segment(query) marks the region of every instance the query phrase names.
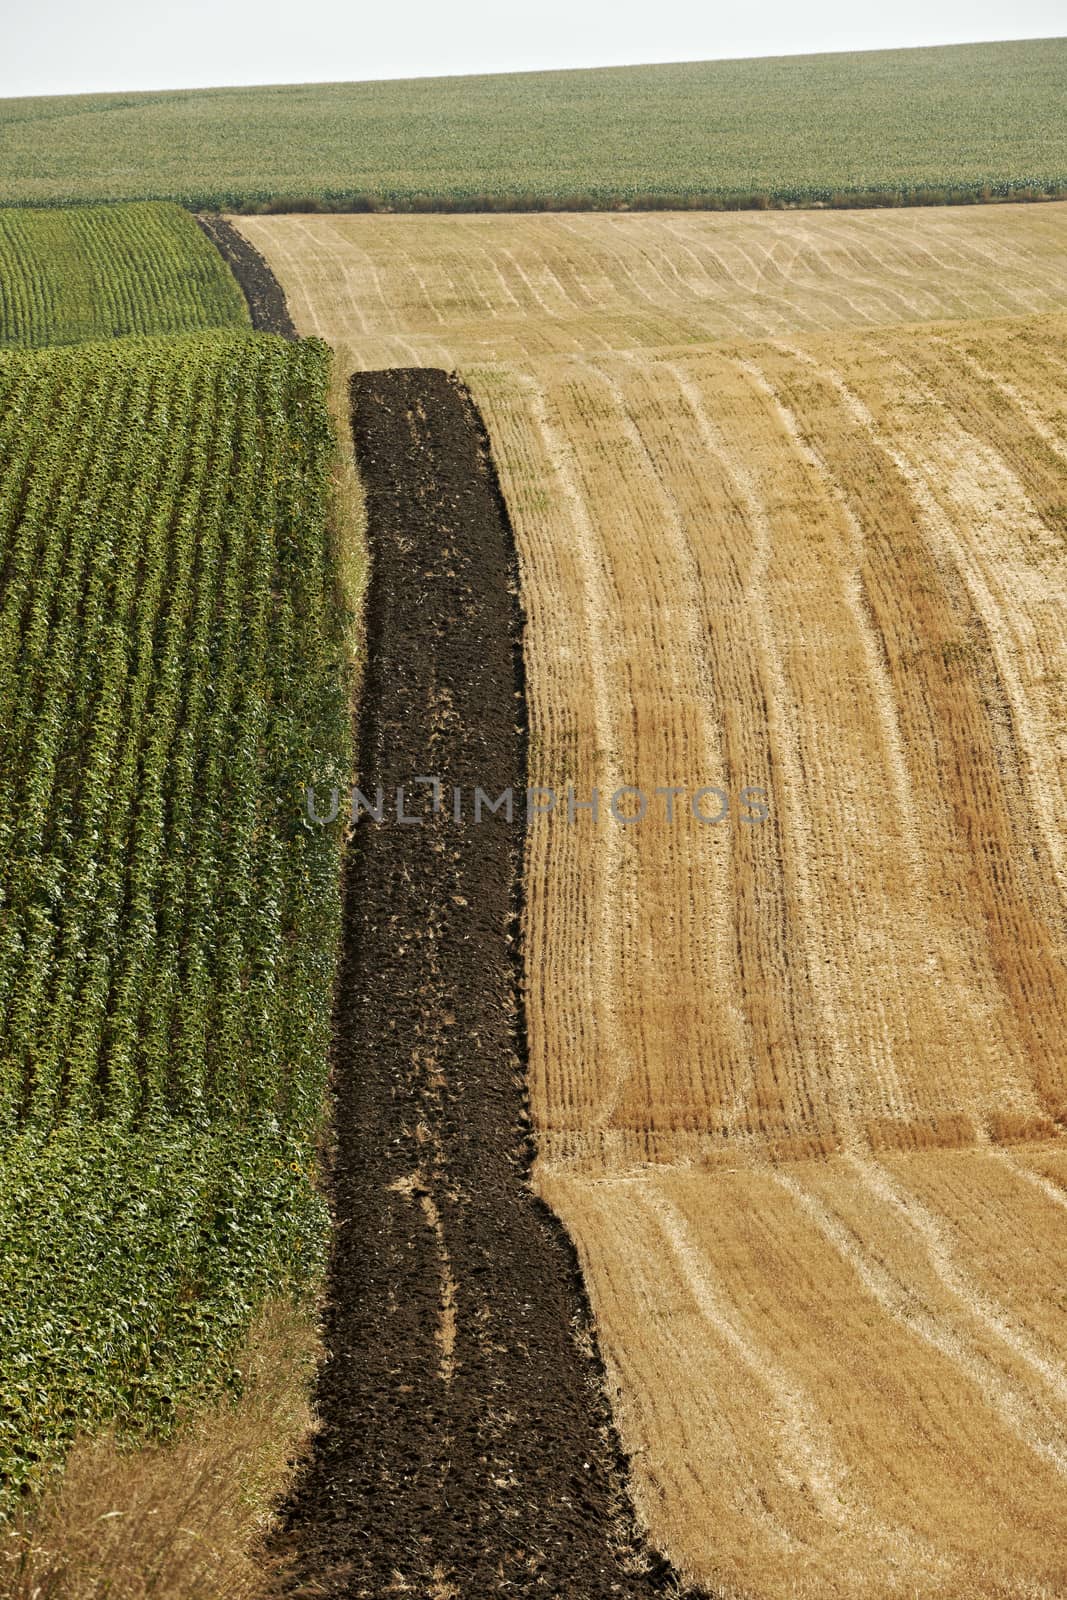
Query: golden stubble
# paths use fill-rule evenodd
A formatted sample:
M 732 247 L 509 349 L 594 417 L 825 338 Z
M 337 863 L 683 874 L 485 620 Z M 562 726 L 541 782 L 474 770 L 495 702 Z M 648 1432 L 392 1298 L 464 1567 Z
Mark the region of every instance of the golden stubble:
M 766 788 L 768 822 L 703 827 L 681 806 L 675 823 L 539 819 L 527 836 L 526 1003 L 539 1190 L 566 1223 L 581 1255 L 640 1517 L 684 1573 L 724 1593 L 786 1597 L 1046 1597 L 1067 1584 L 1067 1330 L 1061 1286 L 1067 1265 L 1065 811 L 1067 772 L 1067 427 L 1066 206 L 842 215 L 239 219 L 281 277 L 299 327 L 332 340 L 350 369 L 410 363 L 460 367 L 486 416 L 523 566 L 532 781 L 607 795 L 619 784 Z
M 239 1400 L 220 1402 L 191 1416 L 172 1439 L 149 1445 L 129 1444 L 107 1437 L 76 1443 L 63 1470 L 39 1500 L 0 1537 L 0 1591 L 11 1600 L 262 1600 L 271 1582 L 266 1540 L 274 1524 L 275 1508 L 315 1422 L 307 1398 L 318 1352 L 316 1321 L 312 1310 L 279 1300 L 264 1308 L 237 1360 L 244 1384 Z

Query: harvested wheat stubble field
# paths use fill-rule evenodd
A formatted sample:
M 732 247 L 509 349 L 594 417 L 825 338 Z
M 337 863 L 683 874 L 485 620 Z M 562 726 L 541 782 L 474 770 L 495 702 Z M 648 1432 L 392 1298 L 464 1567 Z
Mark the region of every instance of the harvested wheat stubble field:
M 1063 823 L 1067 777 L 1067 315 L 1067 207 L 1035 211 L 758 217 L 243 219 L 240 225 L 280 275 L 298 328 L 330 338 L 351 366 L 457 365 L 486 416 L 523 563 L 531 780 L 610 792 L 617 784 L 765 786 L 772 805 L 761 825 L 539 820 L 526 847 L 527 1019 L 539 1189 L 577 1241 L 641 1519 L 684 1574 L 727 1596 L 1041 1596 L 1067 1588 L 1067 1140 L 1067 864 Z

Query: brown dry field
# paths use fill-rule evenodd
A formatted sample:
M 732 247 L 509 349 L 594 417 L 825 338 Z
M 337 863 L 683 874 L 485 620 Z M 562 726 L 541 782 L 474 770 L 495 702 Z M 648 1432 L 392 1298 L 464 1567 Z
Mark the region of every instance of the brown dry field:
M 901 212 L 539 217 L 283 217 L 234 219 L 281 277 L 298 329 L 330 339 L 350 369 L 413 364 L 459 367 L 485 413 L 519 546 L 524 586 L 532 780 L 607 795 L 620 784 L 766 788 L 771 816 L 761 825 L 665 822 L 662 800 L 642 825 L 539 819 L 527 839 L 527 1005 L 538 1186 L 577 1241 L 641 1518 L 682 1572 L 726 1597 L 1051 1597 L 1067 1593 L 1067 568 L 1067 205 Z

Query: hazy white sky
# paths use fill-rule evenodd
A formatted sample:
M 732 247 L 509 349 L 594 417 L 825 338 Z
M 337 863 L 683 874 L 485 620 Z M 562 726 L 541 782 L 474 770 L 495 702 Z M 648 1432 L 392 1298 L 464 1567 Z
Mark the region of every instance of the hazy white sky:
M 601 0 L 545 0 L 520 8 L 506 0 L 249 0 L 92 0 L 0 0 L 3 40 L 0 46 L 0 96 L 248 84 L 307 82 L 672 61 L 1051 36 L 1067 32 L 1067 0 L 897 0 L 885 6 L 851 0 Z

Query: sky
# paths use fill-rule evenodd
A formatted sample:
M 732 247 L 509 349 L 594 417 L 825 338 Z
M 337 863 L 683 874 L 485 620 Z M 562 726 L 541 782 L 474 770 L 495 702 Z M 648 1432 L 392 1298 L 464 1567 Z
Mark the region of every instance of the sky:
M 518 6 L 508 0 L 271 0 L 54 0 L 0 0 L 8 14 L 0 56 L 0 97 L 247 84 L 319 82 L 678 61 L 1053 36 L 1067 32 L 1066 0 L 896 0 L 888 6 L 862 5 L 853 0 L 563 0 Z

